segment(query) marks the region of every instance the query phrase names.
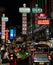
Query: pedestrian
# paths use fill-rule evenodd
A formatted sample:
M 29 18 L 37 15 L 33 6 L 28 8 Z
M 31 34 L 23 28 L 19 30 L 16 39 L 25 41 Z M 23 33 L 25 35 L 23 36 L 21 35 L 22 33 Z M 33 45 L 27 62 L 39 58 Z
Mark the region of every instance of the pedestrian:
M 3 56 L 2 60 L 2 64 L 5 65 L 8 63 L 9 59 L 9 53 L 7 49 L 6 50 Z
M 1 59 L 2 59 L 5 52 L 5 47 L 6 46 L 2 45 L 1 50 Z

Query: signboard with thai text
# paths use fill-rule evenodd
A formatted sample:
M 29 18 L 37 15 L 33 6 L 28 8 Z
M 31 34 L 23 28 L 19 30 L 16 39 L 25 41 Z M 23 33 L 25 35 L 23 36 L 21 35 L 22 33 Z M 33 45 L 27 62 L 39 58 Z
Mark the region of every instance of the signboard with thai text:
M 46 13 L 39 13 L 38 15 L 38 19 L 47 19 L 47 17 Z
M 22 13 L 30 13 L 30 8 L 19 8 L 19 12 Z
M 38 20 L 38 24 L 41 25 L 45 24 L 49 25 L 50 24 L 50 20 Z

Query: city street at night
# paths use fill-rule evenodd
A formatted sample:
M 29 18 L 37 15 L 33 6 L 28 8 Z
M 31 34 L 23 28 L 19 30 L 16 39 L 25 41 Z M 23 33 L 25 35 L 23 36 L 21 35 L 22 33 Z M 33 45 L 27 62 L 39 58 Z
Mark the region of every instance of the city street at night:
M 0 65 L 53 65 L 53 0 L 0 0 Z

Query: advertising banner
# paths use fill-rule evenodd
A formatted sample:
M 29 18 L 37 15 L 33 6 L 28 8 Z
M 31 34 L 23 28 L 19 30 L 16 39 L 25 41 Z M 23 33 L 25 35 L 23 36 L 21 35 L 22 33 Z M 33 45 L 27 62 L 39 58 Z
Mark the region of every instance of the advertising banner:
M 16 30 L 15 29 L 11 29 L 10 32 L 10 39 L 12 39 L 12 40 L 16 38 Z

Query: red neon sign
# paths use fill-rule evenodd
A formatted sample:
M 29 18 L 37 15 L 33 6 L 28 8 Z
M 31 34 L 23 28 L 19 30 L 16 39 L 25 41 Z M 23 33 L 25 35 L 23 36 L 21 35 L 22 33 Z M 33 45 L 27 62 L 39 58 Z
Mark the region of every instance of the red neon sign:
M 50 21 L 48 20 L 38 20 L 38 24 L 43 25 L 41 24 L 45 24 L 49 25 L 50 23 Z

